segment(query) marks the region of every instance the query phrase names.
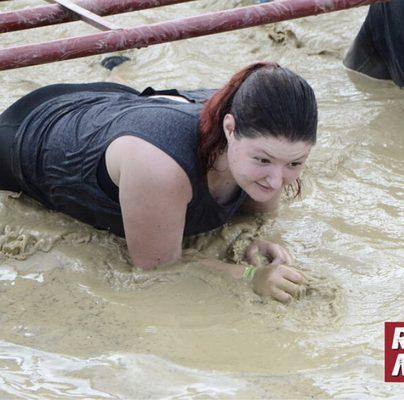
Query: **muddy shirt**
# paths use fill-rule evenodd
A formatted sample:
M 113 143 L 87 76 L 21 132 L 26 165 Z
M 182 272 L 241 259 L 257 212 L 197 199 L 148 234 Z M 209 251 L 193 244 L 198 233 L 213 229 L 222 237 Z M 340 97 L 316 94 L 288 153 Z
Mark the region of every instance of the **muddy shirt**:
M 198 117 L 201 106 L 200 100 L 207 97 L 207 92 L 183 92 L 193 103 L 183 103 L 168 99 L 147 97 L 147 92 L 140 95 L 129 89 L 125 91 L 103 91 L 101 86 L 97 91 L 81 89 L 59 94 L 36 106 L 23 120 L 17 130 L 13 145 L 12 170 L 22 190 L 26 193 L 52 209 L 63 212 L 101 229 L 106 229 L 124 237 L 123 223 L 119 202 L 115 201 L 100 188 L 97 178 L 97 169 L 108 146 L 115 139 L 123 135 L 132 135 L 143 139 L 154 145 L 172 157 L 185 171 L 192 185 L 193 197 L 186 210 L 185 236 L 208 231 L 221 226 L 229 220 L 244 201 L 247 196 L 242 190 L 234 201 L 224 206 L 217 204 L 210 194 L 206 181 L 202 175 L 197 155 L 198 135 Z M 48 90 L 47 87 L 39 90 L 38 96 L 42 95 L 41 91 Z M 58 85 L 52 85 L 51 90 L 55 89 Z M 65 88 L 70 85 L 61 85 Z

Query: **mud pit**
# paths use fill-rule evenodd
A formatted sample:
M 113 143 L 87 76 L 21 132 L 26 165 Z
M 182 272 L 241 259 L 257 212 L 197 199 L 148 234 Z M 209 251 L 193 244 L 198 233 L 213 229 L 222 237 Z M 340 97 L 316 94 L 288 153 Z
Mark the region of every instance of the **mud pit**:
M 222 398 L 399 398 L 401 386 L 383 383 L 383 322 L 404 320 L 403 279 L 403 123 L 404 93 L 391 83 L 375 82 L 344 70 L 341 60 L 366 13 L 364 8 L 125 52 L 132 60 L 109 72 L 100 66 L 101 56 L 0 73 L 1 90 L 0 111 L 28 92 L 47 84 L 62 82 L 91 82 L 120 78 L 131 82 L 134 87 L 181 88 L 218 87 L 241 66 L 259 60 L 273 60 L 303 75 L 316 90 L 320 113 L 319 139 L 304 176 L 304 195 L 302 201 L 284 202 L 277 217 L 239 217 L 221 231 L 188 240 L 185 261 L 168 270 L 146 273 L 131 270 L 124 241 L 41 207 L 27 197 L 0 191 L 0 397 L 37 399 Z M 197 259 L 207 255 L 238 261 L 249 236 L 256 234 L 287 246 L 310 281 L 307 296 L 287 306 L 258 298 L 247 285 L 204 270 Z M 128 27 L 251 3 L 246 1 L 205 1 L 109 17 Z M 1 47 L 95 32 L 93 28 L 79 22 L 0 36 Z M 0 11 L 45 4 L 37 0 L 1 2 Z

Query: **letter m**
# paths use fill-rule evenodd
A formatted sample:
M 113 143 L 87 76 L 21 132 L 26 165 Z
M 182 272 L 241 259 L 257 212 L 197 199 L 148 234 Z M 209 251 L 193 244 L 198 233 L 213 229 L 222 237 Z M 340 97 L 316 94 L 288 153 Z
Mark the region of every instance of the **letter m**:
M 404 376 L 404 353 L 400 353 L 397 357 L 392 373 L 392 376 L 398 376 L 399 374 L 400 368 L 401 370 L 401 375 Z

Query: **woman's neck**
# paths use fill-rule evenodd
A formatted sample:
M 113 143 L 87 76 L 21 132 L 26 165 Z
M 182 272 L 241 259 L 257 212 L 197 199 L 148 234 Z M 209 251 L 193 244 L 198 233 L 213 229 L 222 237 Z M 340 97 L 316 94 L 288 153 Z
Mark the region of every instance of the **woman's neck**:
M 239 190 L 239 188 L 231 173 L 228 165 L 227 156 L 227 151 L 223 152 L 225 153 L 219 155 L 215 161 L 212 168 L 208 171 L 207 178 L 208 185 L 209 191 L 214 199 L 217 203 L 223 205 L 232 201 L 237 194 Z

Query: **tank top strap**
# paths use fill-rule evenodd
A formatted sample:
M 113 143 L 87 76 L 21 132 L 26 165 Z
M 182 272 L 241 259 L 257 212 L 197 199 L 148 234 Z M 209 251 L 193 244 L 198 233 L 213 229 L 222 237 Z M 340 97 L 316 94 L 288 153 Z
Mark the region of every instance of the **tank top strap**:
M 209 99 L 216 91 L 218 89 L 207 89 L 185 90 L 171 89 L 157 90 L 151 87 L 148 87 L 142 91 L 139 95 L 146 97 L 156 95 L 166 95 L 183 97 L 187 100 L 192 103 L 203 103 Z

